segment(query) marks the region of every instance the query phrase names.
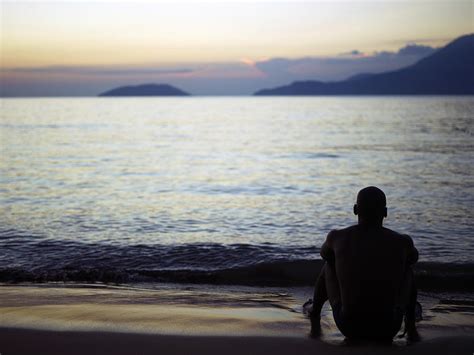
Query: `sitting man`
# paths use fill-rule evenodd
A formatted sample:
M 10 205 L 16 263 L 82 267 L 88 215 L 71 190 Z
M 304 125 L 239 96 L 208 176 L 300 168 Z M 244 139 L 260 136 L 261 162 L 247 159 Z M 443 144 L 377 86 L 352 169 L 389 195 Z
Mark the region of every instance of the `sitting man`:
M 405 329 L 409 341 L 415 341 L 419 339 L 415 324 L 415 310 L 417 293 L 414 283 L 412 265 L 418 260 L 418 253 L 409 235 L 403 235 L 382 226 L 383 219 L 387 216 L 386 199 L 384 192 L 375 187 L 366 187 L 358 193 L 357 202 L 354 206 L 354 214 L 358 216 L 358 224 L 341 230 L 334 230 L 329 233 L 321 249 L 321 256 L 326 261 L 317 281 L 314 293 L 314 301 L 310 316 L 313 336 L 318 336 L 320 332 L 320 312 L 325 301 L 329 300 L 337 327 L 348 340 L 356 340 L 365 339 L 391 342 L 401 327 L 402 321 L 405 316 Z

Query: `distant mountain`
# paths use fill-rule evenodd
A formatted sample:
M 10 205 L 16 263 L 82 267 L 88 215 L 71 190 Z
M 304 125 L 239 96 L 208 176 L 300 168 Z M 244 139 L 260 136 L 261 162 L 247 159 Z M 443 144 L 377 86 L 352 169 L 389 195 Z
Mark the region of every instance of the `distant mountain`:
M 474 34 L 469 34 L 456 39 L 429 56 L 408 67 L 394 71 L 377 74 L 360 74 L 343 81 L 333 82 L 309 81 L 298 81 L 286 86 L 257 91 L 254 95 L 459 95 L 474 95 Z
M 346 79 L 346 81 L 352 80 L 356 80 L 364 78 L 367 78 L 376 74 L 371 73 L 361 73 L 352 76 Z
M 117 96 L 190 96 L 190 94 L 183 91 L 177 88 L 167 84 L 142 84 L 144 85 L 132 86 L 125 86 L 116 88 L 97 95 L 102 97 Z

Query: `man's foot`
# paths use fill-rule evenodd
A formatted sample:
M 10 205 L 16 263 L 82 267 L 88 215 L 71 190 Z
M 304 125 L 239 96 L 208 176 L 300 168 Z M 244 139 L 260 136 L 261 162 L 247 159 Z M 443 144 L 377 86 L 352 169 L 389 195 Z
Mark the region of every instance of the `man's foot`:
M 421 338 L 417 330 L 414 322 L 412 323 L 410 323 L 406 324 L 406 329 L 405 327 L 406 333 L 407 343 L 410 344 L 412 344 L 420 341 L 422 339 Z
M 322 334 L 320 321 L 320 316 L 315 316 L 311 315 L 310 318 L 311 325 L 310 336 L 312 338 L 319 338 L 321 335 Z
M 303 304 L 303 313 L 310 319 L 311 325 L 310 337 L 315 338 L 319 338 L 321 335 L 321 326 L 320 322 L 322 305 L 316 304 L 310 299 Z

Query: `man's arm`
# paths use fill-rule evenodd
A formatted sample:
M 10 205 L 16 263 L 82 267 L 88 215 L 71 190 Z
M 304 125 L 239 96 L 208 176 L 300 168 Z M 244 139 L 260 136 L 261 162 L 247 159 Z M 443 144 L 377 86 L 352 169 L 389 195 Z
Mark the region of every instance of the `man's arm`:
M 419 255 L 418 251 L 415 247 L 412 239 L 410 236 L 406 235 L 406 238 L 408 242 L 407 262 L 407 265 L 411 266 L 417 262 L 418 260 Z
M 330 231 L 327 236 L 325 241 L 322 246 L 320 252 L 321 257 L 327 262 L 332 265 L 334 265 L 335 257 L 334 251 L 332 246 L 335 233 L 334 231 Z
M 321 310 L 324 304 L 328 299 L 327 291 L 326 286 L 326 273 L 327 265 L 323 264 L 318 277 L 314 290 L 312 308 L 310 312 L 311 326 L 311 332 L 312 336 L 318 336 L 321 330 L 320 327 L 320 316 Z M 325 241 L 321 247 L 320 252 L 321 257 L 328 263 L 332 259 L 331 264 L 333 264 L 334 257 L 334 253 L 332 250 L 331 242 L 332 238 L 332 231 L 327 236 Z

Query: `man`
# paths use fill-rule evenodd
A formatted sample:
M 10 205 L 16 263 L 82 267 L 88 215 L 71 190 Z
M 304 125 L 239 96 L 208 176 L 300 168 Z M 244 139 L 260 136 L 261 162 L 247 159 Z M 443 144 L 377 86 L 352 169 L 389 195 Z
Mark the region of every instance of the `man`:
M 418 253 L 409 235 L 403 235 L 382 226 L 383 220 L 387 216 L 386 197 L 382 190 L 372 186 L 362 189 L 357 196 L 357 202 L 354 206 L 354 214 L 358 216 L 358 224 L 341 230 L 334 230 L 329 233 L 321 249 L 321 255 L 325 262 L 315 287 L 313 308 L 310 315 L 313 336 L 318 336 L 320 332 L 320 315 L 321 309 L 326 300 L 330 302 L 336 324 L 347 340 L 367 339 L 391 342 L 393 338 L 400 329 L 403 318 L 405 317 L 405 328 L 409 341 L 415 341 L 419 339 L 415 324 L 415 308 L 417 295 L 413 277 L 412 266 L 418 259 Z

